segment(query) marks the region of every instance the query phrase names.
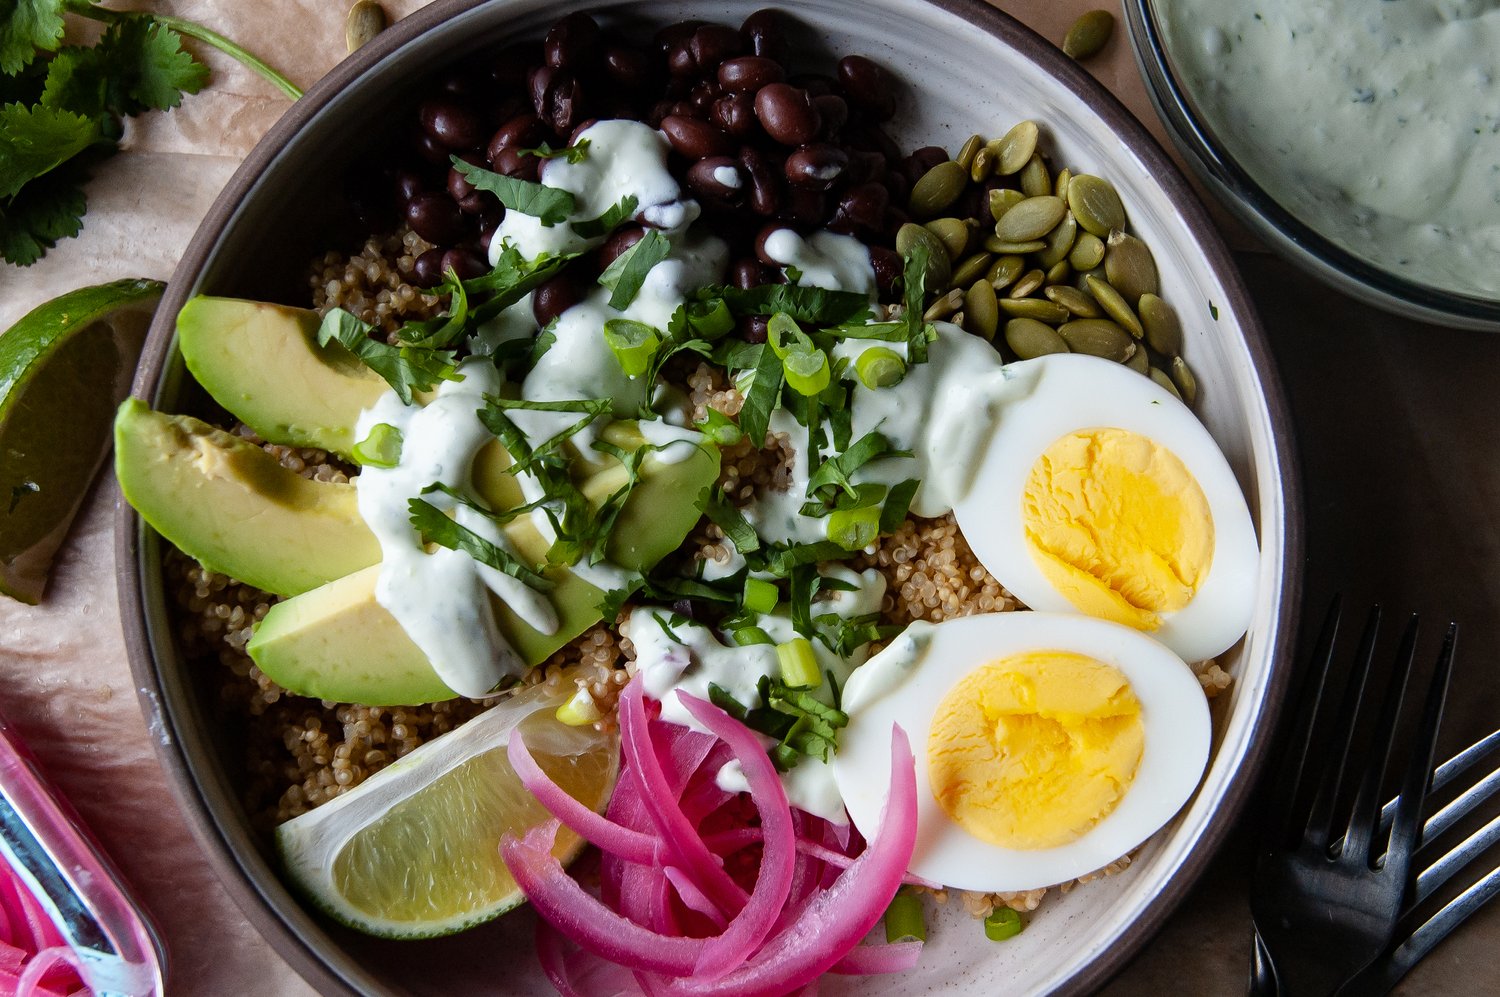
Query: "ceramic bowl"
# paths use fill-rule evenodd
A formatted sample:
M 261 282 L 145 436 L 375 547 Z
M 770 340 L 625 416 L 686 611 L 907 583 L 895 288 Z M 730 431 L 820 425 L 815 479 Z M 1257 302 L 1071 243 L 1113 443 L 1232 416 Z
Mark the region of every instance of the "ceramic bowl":
M 1409 318 L 1460 328 L 1500 331 L 1500 300 L 1462 293 L 1415 280 L 1363 258 L 1324 226 L 1317 225 L 1283 204 L 1258 180 L 1243 152 L 1245 140 L 1220 128 L 1211 104 L 1202 100 L 1185 61 L 1177 57 L 1191 32 L 1172 29 L 1164 15 L 1168 5 L 1160 0 L 1124 0 L 1123 9 L 1131 43 L 1151 101 L 1178 151 L 1204 185 L 1235 217 L 1281 256 L 1328 284 L 1358 299 Z
M 1020 938 L 991 944 L 956 902 L 942 912 L 919 970 L 895 979 L 831 979 L 828 992 L 901 995 L 936 991 L 1081 992 L 1097 986 L 1130 958 L 1178 903 L 1223 839 L 1251 788 L 1283 692 L 1300 556 L 1297 495 L 1286 413 L 1266 343 L 1229 256 L 1177 168 L 1119 103 L 1047 42 L 980 0 L 799 0 L 792 36 L 805 62 L 832 64 L 832 54 L 863 53 L 891 68 L 904 83 L 893 132 L 906 149 L 934 143 L 954 150 L 972 131 L 997 134 L 1022 117 L 1044 122 L 1049 147 L 1067 165 L 1113 178 L 1129 207 L 1133 229 L 1152 246 L 1163 276 L 1164 294 L 1185 317 L 1186 353 L 1201 386 L 1199 411 L 1236 470 L 1255 517 L 1262 546 L 1254 619 L 1246 638 L 1223 660 L 1236 682 L 1217 702 L 1214 753 L 1199 792 L 1173 823 L 1143 848 L 1128 872 L 1046 900 Z M 691 16 L 738 24 L 760 1 L 642 2 L 619 8 L 596 2 L 442 0 L 397 24 L 326 77 L 269 132 L 227 186 L 188 248 L 160 308 L 133 391 L 162 410 L 191 409 L 193 387 L 174 349 L 173 318 L 189 295 L 210 293 L 306 303 L 304 267 L 333 240 L 329 205 L 338 201 L 335 179 L 379 134 L 378 124 L 410 111 L 417 82 L 481 47 L 542 34 L 555 19 L 572 10 L 589 10 L 611 25 L 648 38 L 652 27 Z M 331 923 L 301 904 L 278 879 L 266 841 L 255 833 L 239 801 L 240 755 L 212 711 L 213 671 L 188 668 L 173 641 L 163 588 L 160 542 L 122 502 L 117 523 L 123 618 L 142 700 L 177 796 L 229 892 L 279 952 L 315 986 L 326 993 L 437 994 L 545 991 L 532 954 L 532 914 L 524 909 L 463 935 L 437 941 L 396 943 L 367 938 Z

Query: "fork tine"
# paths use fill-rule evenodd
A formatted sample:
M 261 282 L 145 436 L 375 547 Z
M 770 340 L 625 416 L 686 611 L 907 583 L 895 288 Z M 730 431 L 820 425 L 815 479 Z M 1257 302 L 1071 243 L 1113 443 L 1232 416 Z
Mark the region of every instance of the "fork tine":
M 1422 835 L 1422 847 L 1426 846 L 1481 804 L 1495 796 L 1500 789 L 1500 768 L 1488 774 L 1429 818 L 1424 825 Z
M 1303 838 L 1316 847 L 1325 847 L 1330 843 L 1333 815 L 1349 753 L 1361 701 L 1372 662 L 1381 615 L 1380 606 L 1372 608 L 1360 643 L 1355 664 L 1347 679 L 1335 724 L 1331 727 L 1335 741 L 1330 747 L 1335 749 L 1325 761 Z
M 1473 913 L 1500 893 L 1500 868 L 1495 868 L 1475 882 L 1387 952 L 1386 956 L 1373 962 L 1340 989 L 1337 995 L 1369 995 L 1389 993 L 1409 971 Z
M 1304 678 L 1298 701 L 1302 704 L 1293 731 L 1287 741 L 1281 765 L 1279 784 L 1288 787 L 1285 798 L 1289 804 L 1281 808 L 1275 829 L 1275 840 L 1291 843 L 1302 829 L 1300 821 L 1304 809 L 1301 805 L 1306 793 L 1304 782 L 1308 774 L 1307 760 L 1313 748 L 1313 736 L 1324 701 L 1328 697 L 1334 645 L 1342 615 L 1342 596 L 1336 596 L 1330 605 L 1309 661 L 1310 671 Z
M 1411 747 L 1406 770 L 1399 793 L 1387 853 L 1404 856 L 1409 867 L 1410 856 L 1420 844 L 1424 831 L 1422 817 L 1424 800 L 1432 781 L 1433 758 L 1455 657 L 1458 624 L 1450 623 L 1444 637 L 1442 648 L 1431 678 L 1415 743 Z M 1415 615 L 1409 629 L 1413 653 L 1417 628 Z
M 1500 729 L 1485 736 L 1435 768 L 1429 794 L 1439 792 L 1466 772 L 1500 746 Z M 1393 797 L 1382 806 L 1380 834 L 1388 833 L 1398 800 Z M 1434 821 L 1454 804 L 1450 804 L 1431 818 L 1424 827 L 1424 843 L 1446 830 L 1446 823 L 1434 828 Z M 1485 782 L 1497 776 L 1496 772 L 1485 777 Z M 1471 788 L 1462 795 L 1466 798 L 1475 788 Z M 1452 819 L 1457 819 L 1469 811 L 1465 810 Z
M 1388 679 L 1375 727 L 1378 737 L 1370 749 L 1351 811 L 1342 852 L 1351 861 L 1368 859 L 1372 839 L 1378 820 L 1379 797 L 1394 740 L 1392 735 L 1398 726 L 1415 658 L 1416 641 L 1419 629 L 1417 616 L 1412 614 L 1401 640 L 1395 667 Z M 1417 745 L 1398 801 L 1392 836 L 1406 832 L 1408 841 L 1416 836 L 1413 815 L 1419 817 L 1421 800 L 1430 776 L 1433 741 L 1441 712 L 1442 695 L 1429 695 L 1418 739 L 1427 741 L 1425 746 Z M 1403 866 L 1411 853 L 1409 844 L 1400 855 Z M 1446 676 L 1440 690 L 1434 688 L 1433 693 L 1446 693 Z M 1437 716 L 1431 715 L 1436 698 Z
M 1467 838 L 1457 846 L 1440 857 L 1417 875 L 1411 905 L 1415 906 L 1425 900 L 1441 887 L 1458 871 L 1483 852 L 1500 840 L 1500 816 L 1497 816 Z

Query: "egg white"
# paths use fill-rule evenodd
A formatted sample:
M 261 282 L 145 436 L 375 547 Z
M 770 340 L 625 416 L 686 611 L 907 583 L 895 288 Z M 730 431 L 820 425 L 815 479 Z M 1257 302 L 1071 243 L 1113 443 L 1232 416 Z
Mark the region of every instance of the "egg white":
M 983 454 L 969 490 L 955 508 L 957 524 L 980 561 L 1011 593 L 1035 611 L 1080 612 L 1042 573 L 1029 549 L 1021 514 L 1026 480 L 1037 460 L 1056 441 L 1072 432 L 1096 428 L 1116 428 L 1138 433 L 1175 454 L 1198 483 L 1207 500 L 1213 520 L 1213 553 L 1208 574 L 1189 603 L 1180 610 L 1160 613 L 1161 625 L 1150 634 L 1190 662 L 1214 657 L 1231 647 L 1247 630 L 1253 611 L 1259 550 L 1250 513 L 1233 472 L 1216 443 L 1187 406 L 1158 384 L 1119 364 L 1085 355 L 1059 354 L 1010 365 L 1006 371 L 1033 382 L 1031 393 L 1007 405 Z
M 951 888 L 988 892 L 1028 890 L 1066 882 L 1099 869 L 1129 852 L 1171 819 L 1195 791 L 1209 756 L 1211 728 L 1206 697 L 1190 668 L 1166 647 L 1130 627 L 1074 614 L 1012 612 L 961 617 L 935 625 L 917 622 L 852 674 L 843 693 L 843 707 L 850 717 L 832 762 L 837 786 L 853 822 L 868 839 L 878 828 L 890 777 L 890 746 L 893 724 L 907 731 L 916 760 L 918 831 L 910 872 Z M 927 746 L 934 714 L 944 696 L 969 671 L 996 660 L 1035 649 L 1078 652 L 1115 667 L 1125 675 L 1141 705 L 1145 747 L 1135 777 L 1115 809 L 1076 840 L 1054 848 L 1034 850 L 1007 849 L 978 839 L 950 819 L 934 797 L 928 773 Z

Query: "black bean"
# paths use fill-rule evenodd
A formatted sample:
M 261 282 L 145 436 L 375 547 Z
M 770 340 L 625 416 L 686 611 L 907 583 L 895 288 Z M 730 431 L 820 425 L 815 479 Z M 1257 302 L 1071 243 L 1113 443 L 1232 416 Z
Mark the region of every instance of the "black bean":
M 446 145 L 419 129 L 415 142 L 416 150 L 421 157 L 428 162 L 437 165 L 444 165 L 449 163 L 450 150 Z
M 905 203 L 909 195 L 911 184 L 902 172 L 893 170 L 886 173 L 882 182 L 890 193 L 890 198 L 893 203 Z
M 726 25 L 708 24 L 696 29 L 690 41 L 690 47 L 699 72 L 706 74 L 712 73 L 725 61 L 740 55 L 746 51 L 746 43 L 739 31 Z
M 890 201 L 887 188 L 876 183 L 866 183 L 849 190 L 842 198 L 835 212 L 835 220 L 845 220 L 857 229 L 870 233 L 878 232 L 882 227 Z
M 488 273 L 490 268 L 486 260 L 481 257 L 479 253 L 471 249 L 454 248 L 443 253 L 440 263 L 442 272 L 452 269 L 461 280 L 470 280 Z
M 421 176 L 412 170 L 399 170 L 394 177 L 396 195 L 401 200 L 403 209 L 405 203 L 423 193 L 425 188 Z
M 527 112 L 515 116 L 508 120 L 492 135 L 487 150 L 488 158 L 493 166 L 503 151 L 527 148 L 535 148 L 546 137 L 544 123 L 534 114 Z
M 616 46 L 608 49 L 604 56 L 604 65 L 605 71 L 611 81 L 632 90 L 638 90 L 647 86 L 652 80 L 651 62 L 646 54 L 636 49 Z
M 505 210 L 502 206 L 497 210 L 486 213 L 480 217 L 479 232 L 479 244 L 483 247 L 488 247 L 495 232 L 504 218 Z
M 745 37 L 753 54 L 785 64 L 788 53 L 779 12 L 773 9 L 766 8 L 757 11 L 748 16 L 742 24 L 740 30 Z
M 831 77 L 823 74 L 813 73 L 802 73 L 791 78 L 787 81 L 794 86 L 805 90 L 813 97 L 835 94 L 837 87 L 836 81 Z
M 805 228 L 814 227 L 822 223 L 828 214 L 826 199 L 822 191 L 801 187 L 790 187 L 787 192 L 779 217 L 795 225 Z
M 782 197 L 780 171 L 767 154 L 747 145 L 740 150 L 739 161 L 749 178 L 750 186 L 749 205 L 756 214 L 767 216 L 775 215 L 780 208 Z
M 598 255 L 598 262 L 601 270 L 607 268 L 617 258 L 644 236 L 646 230 L 638 225 L 625 225 L 611 233 L 600 247 Z
M 731 267 L 729 273 L 729 283 L 733 286 L 745 290 L 771 282 L 771 270 L 757 259 L 747 257 L 737 260 Z
M 738 162 L 729 156 L 711 156 L 699 160 L 690 167 L 686 176 L 687 186 L 698 198 L 721 206 L 734 206 L 744 202 L 746 194 L 746 179 Z
M 677 78 L 691 77 L 697 73 L 697 62 L 693 53 L 690 39 L 684 39 L 673 43 L 667 50 L 666 55 L 667 68 L 670 75 Z
M 851 54 L 838 62 L 838 81 L 845 95 L 853 102 L 865 110 L 877 121 L 886 121 L 894 115 L 896 100 L 895 85 L 891 76 L 885 69 L 866 57 Z
M 832 138 L 838 135 L 849 119 L 849 109 L 845 99 L 835 94 L 826 94 L 813 97 L 814 106 L 818 109 L 822 122 L 822 135 L 826 138 Z
M 457 243 L 465 234 L 465 227 L 458 207 L 446 193 L 423 193 L 408 202 L 405 213 L 407 222 L 418 235 L 429 242 L 439 245 Z
M 583 293 L 570 274 L 562 273 L 539 285 L 532 293 L 532 309 L 534 318 L 538 325 L 544 327 L 561 313 L 582 300 Z
M 821 127 L 821 119 L 807 92 L 783 83 L 774 83 L 763 88 L 756 93 L 755 108 L 757 117 L 765 131 L 775 140 L 785 145 L 800 145 L 813 140 Z
M 719 66 L 717 74 L 718 83 L 726 90 L 733 92 L 754 92 L 769 84 L 784 82 L 786 77 L 783 67 L 775 61 L 759 56 L 750 55 L 729 59 Z
M 544 65 L 533 72 L 530 82 L 530 92 L 536 114 L 560 136 L 569 134 L 577 122 L 584 119 L 584 96 L 581 85 L 571 71 Z
M 736 330 L 738 337 L 749 344 L 758 344 L 765 343 L 767 339 L 767 332 L 768 318 L 764 316 L 744 316 L 737 321 Z
M 884 158 L 880 153 L 868 150 L 848 149 L 849 165 L 846 171 L 846 178 L 850 183 L 857 184 L 868 182 L 877 182 L 883 179 L 887 171 Z
M 714 125 L 704 121 L 675 115 L 671 115 L 663 119 L 660 124 L 674 150 L 689 159 L 698 160 L 712 156 L 725 156 L 733 150 L 733 144 L 728 135 Z
M 892 295 L 897 282 L 903 274 L 904 263 L 901 256 L 895 250 L 882 246 L 869 246 L 869 252 L 878 290 L 882 296 Z
M 715 101 L 710 113 L 710 119 L 732 137 L 742 140 L 750 138 L 760 132 L 760 126 L 754 110 L 754 94 L 747 92 L 740 92 L 721 96 Z
M 544 58 L 548 66 L 584 71 L 591 69 L 598 57 L 600 30 L 593 18 L 582 11 L 569 15 L 556 22 L 547 32 L 543 46 Z
M 917 149 L 904 159 L 901 164 L 901 170 L 911 184 L 914 184 L 936 165 L 948 161 L 949 157 L 946 151 L 940 147 L 928 146 Z
M 451 168 L 448 173 L 447 188 L 449 195 L 465 214 L 481 215 L 499 204 L 498 200 L 493 193 L 477 190 L 457 168 Z M 477 153 L 464 153 L 460 158 L 471 165 L 484 166 L 482 159 Z
M 826 142 L 801 146 L 787 157 L 784 166 L 784 174 L 788 182 L 795 186 L 823 190 L 830 189 L 843 173 L 848 164 L 848 155 L 841 149 Z
M 441 248 L 433 248 L 418 256 L 413 265 L 413 278 L 418 287 L 432 287 L 441 282 L 444 273 L 442 261 L 446 251 Z
M 660 53 L 665 54 L 676 44 L 689 42 L 694 32 L 705 23 L 698 20 L 686 20 L 668 25 L 658 30 L 653 38 L 653 44 Z
M 502 91 L 521 90 L 527 86 L 531 72 L 543 62 L 539 46 L 534 43 L 518 43 L 502 49 L 490 65 L 490 76 Z
M 766 246 L 766 242 L 773 234 L 788 227 L 779 222 L 771 222 L 762 226 L 756 234 L 754 242 L 754 253 L 758 260 L 766 266 L 779 269 L 783 264 L 768 253 Z

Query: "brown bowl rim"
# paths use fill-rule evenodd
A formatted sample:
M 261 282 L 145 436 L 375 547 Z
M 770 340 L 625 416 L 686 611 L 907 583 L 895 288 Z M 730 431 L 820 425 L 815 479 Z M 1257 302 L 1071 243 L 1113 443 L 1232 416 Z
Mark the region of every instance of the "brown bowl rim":
M 1113 94 L 1037 32 L 982 0 L 916 0 L 952 14 L 1023 53 L 1076 95 L 1087 100 L 1156 178 L 1224 287 L 1256 369 L 1273 429 L 1271 440 L 1285 509 L 1282 582 L 1267 685 L 1258 721 L 1247 742 L 1238 774 L 1199 837 L 1198 845 L 1117 942 L 1098 953 L 1058 989 L 1059 994 L 1092 993 L 1126 965 L 1162 927 L 1219 850 L 1248 799 L 1267 756 L 1288 685 L 1302 581 L 1302 492 L 1286 400 L 1265 333 L 1231 256 L 1186 178 L 1149 132 Z M 121 623 L 141 708 L 150 727 L 163 732 L 154 745 L 176 801 L 220 882 L 253 926 L 304 979 L 322 993 L 381 992 L 380 982 L 342 974 L 280 912 L 230 845 L 220 818 L 209 805 L 179 735 L 179 726 L 162 707 L 163 679 L 150 644 L 144 565 L 139 552 L 143 523 L 116 488 L 115 549 Z M 137 397 L 154 399 L 167 365 L 176 317 L 208 255 L 262 171 L 325 104 L 395 50 L 444 21 L 492 0 L 439 0 L 397 22 L 325 75 L 268 130 L 226 184 L 194 235 L 175 270 L 153 320 L 131 392 Z

